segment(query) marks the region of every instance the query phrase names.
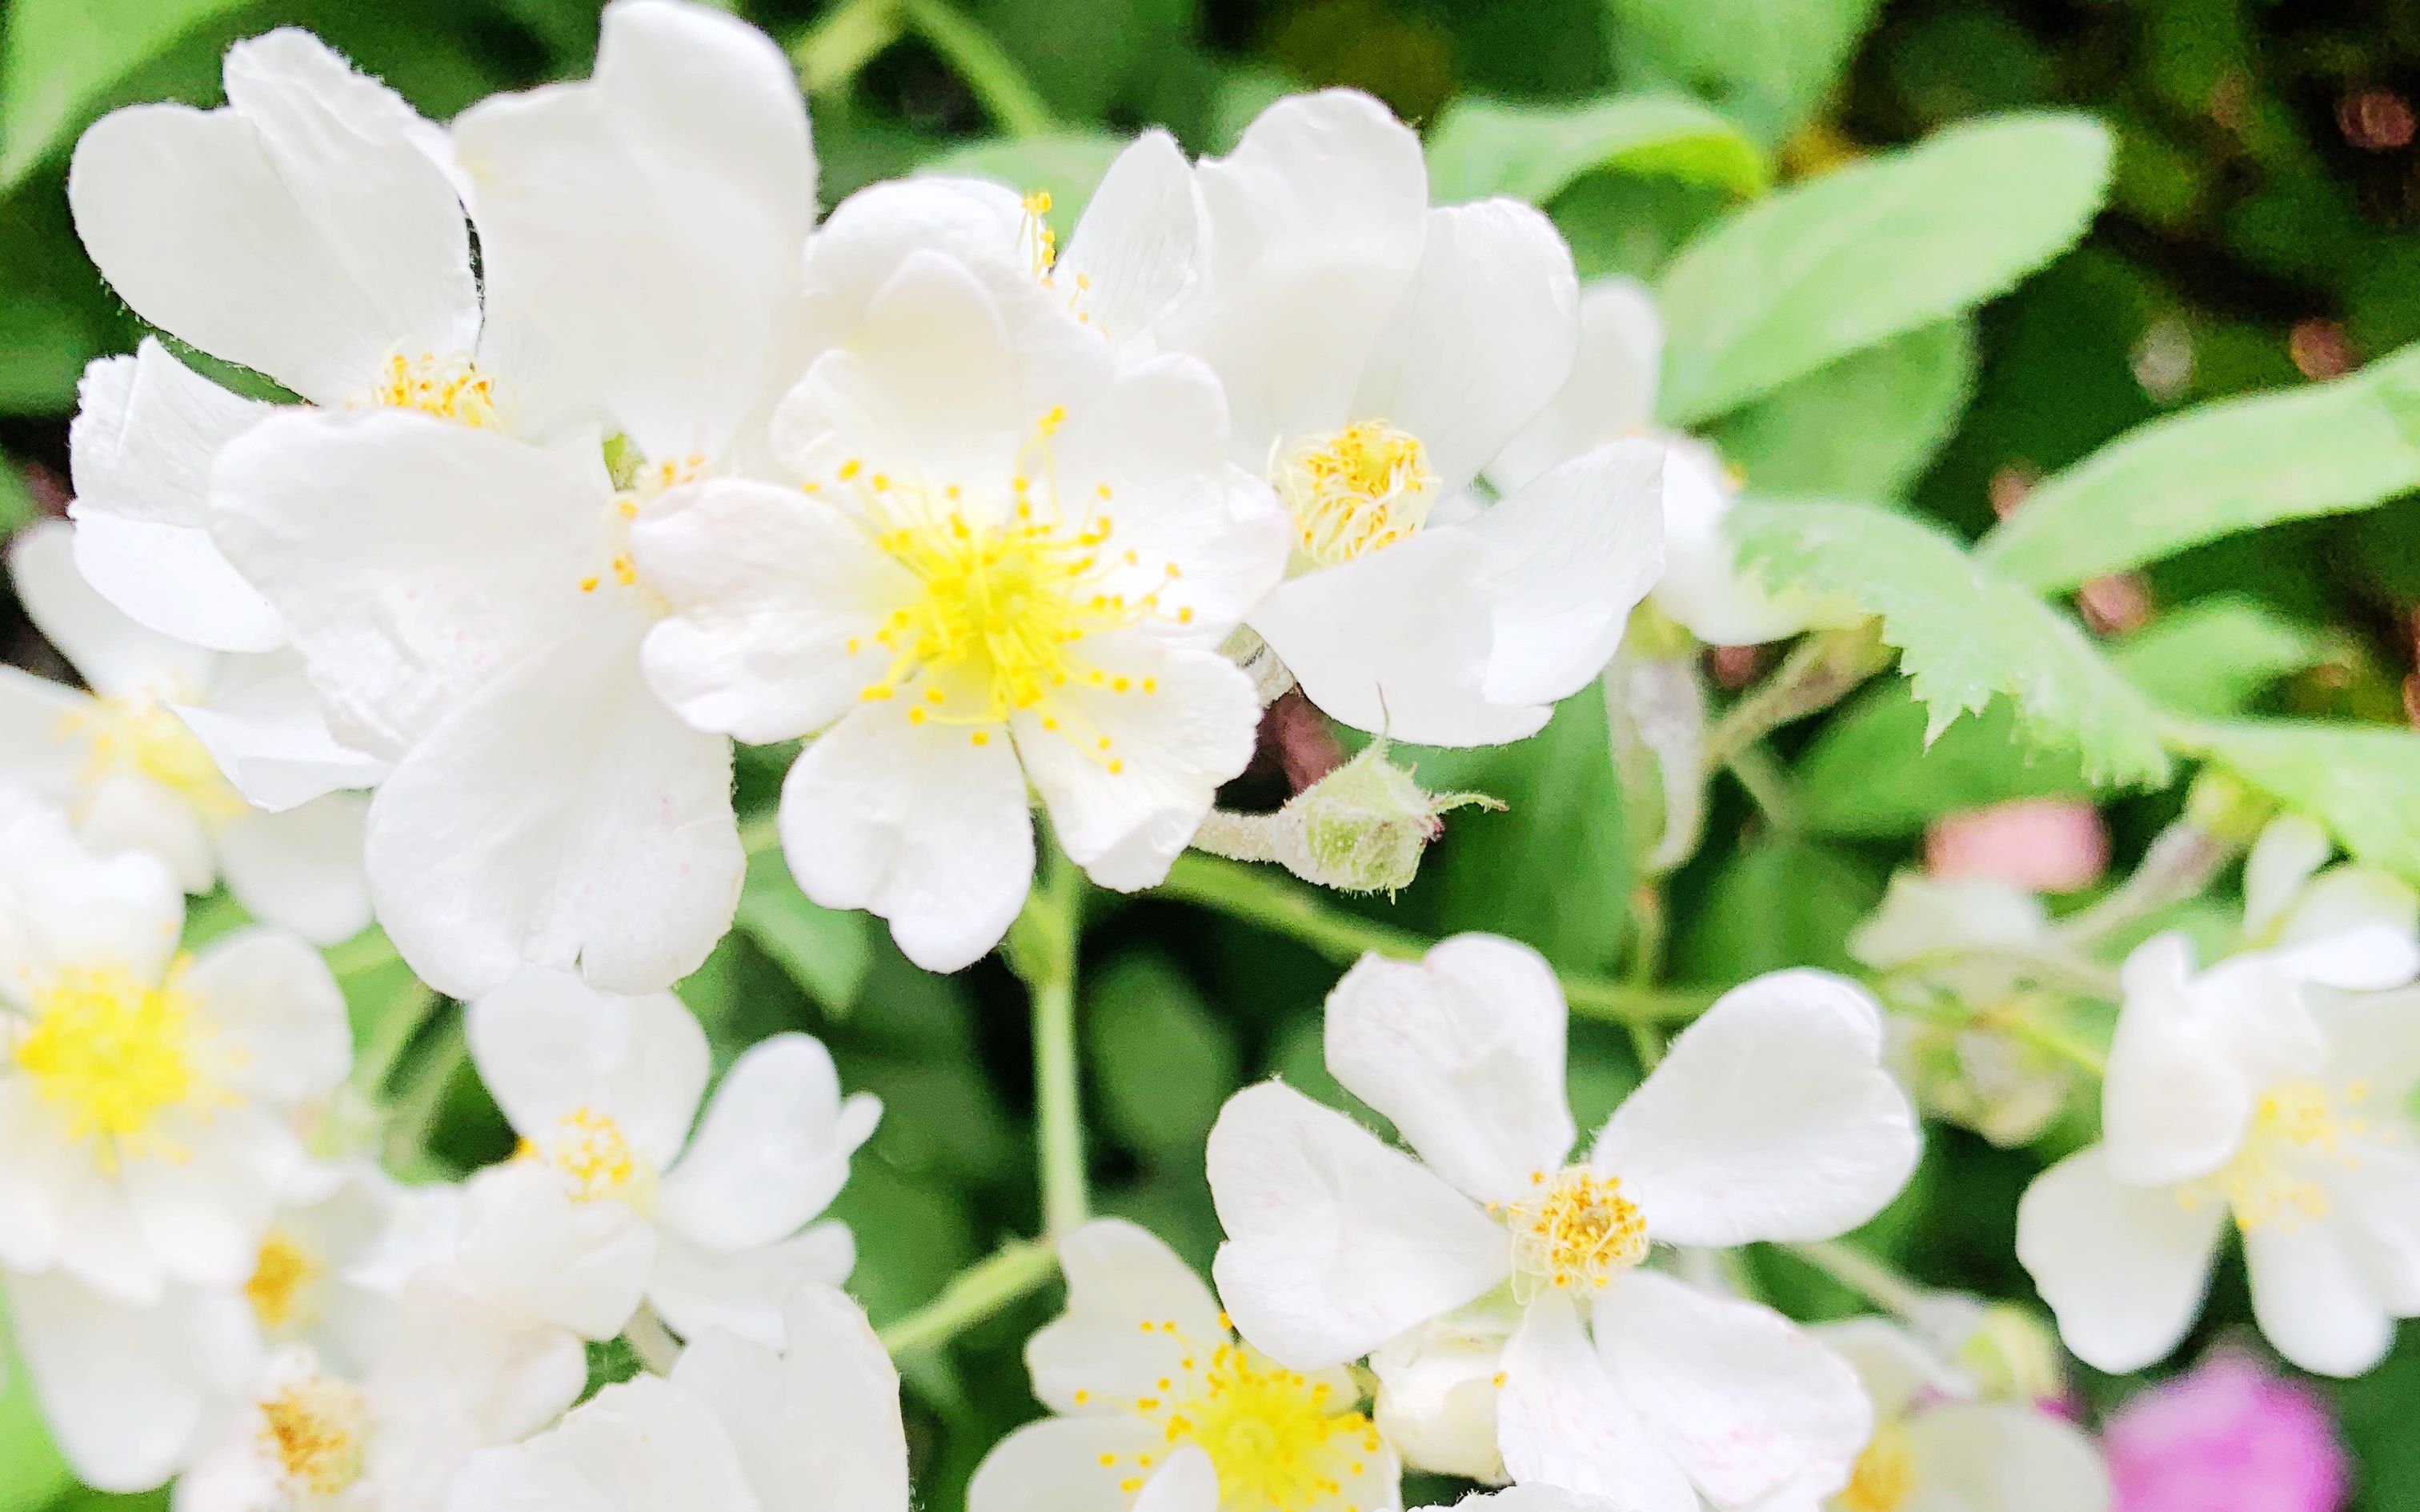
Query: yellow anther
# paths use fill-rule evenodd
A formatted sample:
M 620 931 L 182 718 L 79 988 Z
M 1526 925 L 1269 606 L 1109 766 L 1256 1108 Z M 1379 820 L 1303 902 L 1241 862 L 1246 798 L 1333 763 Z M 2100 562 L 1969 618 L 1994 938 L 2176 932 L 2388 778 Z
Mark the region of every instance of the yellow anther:
M 397 352 L 391 354 L 364 402 L 368 407 L 415 409 L 476 428 L 491 428 L 499 424 L 499 406 L 494 383 L 466 356 L 441 357 L 426 352 L 411 356 Z
M 2321 1083 L 2305 1079 L 2276 1084 L 2263 1092 L 2256 1103 L 2252 1124 L 2235 1158 L 2218 1171 L 2178 1188 L 2179 1202 L 2190 1210 L 2214 1200 L 2226 1202 L 2239 1227 L 2249 1231 L 2271 1224 L 2289 1228 L 2328 1214 L 2329 1194 L 2318 1178 L 2330 1165 L 2349 1169 L 2358 1165 L 2358 1156 L 2343 1148 L 2344 1136 L 2369 1134 L 2369 1120 L 2338 1112 L 2339 1100 L 2349 1108 L 2363 1100 L 2354 1094 L 2358 1082 L 2339 1095 Z
M 1271 481 L 1295 517 L 1296 532 L 1294 561 L 1295 571 L 1342 564 L 1364 553 L 1409 537 L 1423 525 L 1439 489 L 1419 440 L 1381 421 L 1365 421 L 1303 442 L 1278 463 Z
M 179 1109 L 225 1104 L 234 1100 L 206 1078 L 198 1062 L 204 1036 L 193 1018 L 194 1004 L 180 984 L 186 963 L 180 958 L 159 985 L 144 985 L 117 965 L 68 967 L 38 981 L 31 995 L 30 1024 L 17 1042 L 13 1058 L 39 1096 L 60 1115 L 70 1141 L 92 1141 L 95 1158 L 103 1170 L 116 1170 L 120 1154 L 179 1157 L 183 1151 L 158 1139 L 154 1128 L 163 1116 Z
M 1883 1425 L 1855 1461 L 1849 1485 L 1838 1493 L 1835 1504 L 1839 1512 L 1898 1512 L 1913 1494 L 1916 1480 L 1915 1458 L 1906 1428 L 1893 1421 Z
M 1531 1195 L 1518 1202 L 1497 1205 L 1511 1235 L 1514 1296 L 1524 1301 L 1545 1288 L 1598 1289 L 1645 1258 L 1650 1243 L 1645 1223 L 1637 1206 L 1621 1195 L 1620 1177 L 1600 1177 L 1581 1165 L 1553 1173 L 1533 1172 Z
M 520 1158 L 535 1159 L 565 1177 L 572 1199 L 582 1202 L 613 1197 L 644 1212 L 652 1210 L 659 1179 L 652 1165 L 633 1148 L 613 1117 L 582 1105 L 562 1116 L 551 1130 L 524 1141 Z
M 271 1332 L 312 1321 L 316 1313 L 310 1298 L 324 1270 L 318 1260 L 290 1236 L 280 1230 L 272 1230 L 258 1249 L 255 1270 L 242 1289 L 262 1327 Z
M 358 1390 L 332 1378 L 317 1377 L 285 1388 L 260 1405 L 263 1420 L 260 1438 L 282 1472 L 291 1500 L 333 1497 L 351 1487 L 363 1473 L 366 1406 Z

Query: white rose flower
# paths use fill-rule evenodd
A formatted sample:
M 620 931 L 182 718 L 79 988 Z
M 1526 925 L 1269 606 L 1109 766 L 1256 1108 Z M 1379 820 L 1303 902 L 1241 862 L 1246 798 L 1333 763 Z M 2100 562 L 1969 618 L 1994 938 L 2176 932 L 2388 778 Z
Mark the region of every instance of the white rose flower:
M 691 723 L 757 743 L 814 735 L 785 782 L 779 823 L 791 870 L 815 903 L 880 913 L 910 959 L 934 971 L 963 967 L 998 944 L 1028 894 L 1035 862 L 1028 785 L 1039 792 L 1063 850 L 1101 884 L 1131 891 L 1158 882 L 1198 826 L 1218 788 L 1249 764 L 1260 710 L 1248 679 L 1215 649 L 1282 570 L 1284 522 L 1260 485 L 1226 462 L 1227 419 L 1217 383 L 1196 362 L 1173 357 L 1127 365 L 1023 274 L 1012 278 L 930 249 L 888 261 L 902 234 L 965 195 L 910 185 L 836 212 L 809 262 L 810 301 L 861 310 L 848 341 L 821 356 L 779 409 L 775 444 L 802 486 L 718 480 L 667 498 L 632 531 L 642 574 L 674 607 L 644 648 L 653 687 Z
M 2104 1512 L 2111 1503 L 2111 1483 L 2097 1447 L 2081 1429 L 2029 1404 L 1981 1398 L 1974 1384 L 1907 1329 L 1877 1317 L 1813 1328 L 1823 1344 L 1854 1365 L 1875 1409 L 1876 1427 L 1845 1489 L 1826 1502 L 1768 1507 L 1767 1512 L 1811 1512 L 1819 1505 L 1835 1512 L 2025 1512 L 2054 1507 L 2069 1512 Z
M 1855 607 L 1823 602 L 1795 589 L 1770 591 L 1740 568 L 1736 546 L 1724 534 L 1724 521 L 1738 499 L 1739 486 L 1730 469 L 1710 445 L 1656 425 L 1655 409 L 1665 335 L 1650 292 L 1633 280 L 1616 277 L 1592 282 L 1579 296 L 1580 340 L 1568 381 L 1488 470 L 1488 477 L 1500 490 L 1514 491 L 1557 466 L 1621 438 L 1650 437 L 1663 448 L 1663 564 L 1649 597 L 1657 609 L 1710 645 L 1754 644 L 1787 639 L 1808 629 L 1855 623 Z
M 2251 933 L 2272 943 L 2199 970 L 2182 934 L 2162 934 L 2138 947 L 2123 966 L 2123 1002 L 2103 1086 L 2103 1140 L 2039 1176 L 2019 1206 L 2017 1248 L 2075 1354 L 2104 1371 L 2138 1370 L 2172 1351 L 2197 1316 L 2222 1234 L 2229 1222 L 2242 1233 L 2256 1319 L 2281 1354 L 2309 1371 L 2350 1377 L 2373 1366 L 2391 1344 L 2395 1319 L 2420 1315 L 2420 1178 L 2410 1097 L 2420 1072 L 2420 993 L 2390 992 L 2420 971 L 2412 892 L 2380 874 L 2348 867 L 2310 879 L 2328 849 L 2295 824 L 2265 834 L 2246 866 Z
M 850 1232 L 837 1222 L 809 1226 L 845 1183 L 850 1155 L 873 1133 L 881 1105 L 870 1093 L 843 1097 L 830 1055 L 802 1033 L 779 1034 L 750 1048 L 727 1072 L 692 1137 L 710 1067 L 706 1038 L 690 1011 L 668 993 L 626 998 L 597 992 L 569 975 L 533 967 L 469 1010 L 473 1063 L 523 1144 L 520 1157 L 472 1179 L 463 1223 L 461 1265 L 476 1285 L 500 1302 L 597 1339 L 618 1334 L 643 1300 L 685 1337 L 714 1328 L 778 1347 L 782 1302 L 802 1283 L 839 1284 L 855 1261 Z
M 1208 1456 L 1199 1447 L 1187 1446 L 1171 1454 L 1145 1485 L 1134 1504 L 1134 1512 L 1215 1512 L 1218 1505 L 1217 1479 Z M 1453 1512 L 1623 1512 L 1621 1504 L 1534 1484 L 1467 1494 L 1452 1504 Z M 1413 1512 L 1448 1512 L 1443 1506 L 1430 1506 Z
M 1243 1337 L 1282 1364 L 1306 1372 L 1353 1360 L 1506 1289 L 1520 1319 L 1502 1353 L 1497 1443 L 1512 1479 L 1550 1483 L 1650 1510 L 1745 1507 L 1785 1491 L 1823 1495 L 1844 1484 L 1871 1416 L 1847 1368 L 1769 1308 L 1703 1293 L 1642 1265 L 1654 1243 L 1703 1246 L 1834 1236 L 1871 1217 L 1906 1181 L 1919 1147 L 1907 1101 L 1879 1064 L 1882 1025 L 1874 1003 L 1851 982 L 1815 971 L 1778 972 L 1732 991 L 1686 1030 L 1577 1163 L 1564 1087 L 1566 1007 L 1552 971 L 1533 950 L 1489 935 L 1459 935 L 1416 964 L 1365 957 L 1328 1001 L 1326 1058 L 1341 1084 L 1394 1121 L 1420 1161 L 1391 1150 L 1348 1119 L 1277 1083 L 1232 1098 L 1209 1138 L 1208 1175 L 1227 1235 L 1214 1274 Z
M 730 923 L 744 866 L 731 809 L 729 742 L 687 728 L 644 688 L 636 647 L 662 605 L 634 573 L 628 526 L 645 501 L 689 479 L 760 467 L 767 408 L 799 364 L 799 267 L 814 210 L 814 161 L 793 69 L 770 40 L 730 16 L 672 0 L 623 0 L 606 8 L 595 77 L 483 102 L 452 125 L 447 165 L 418 150 L 433 134 L 391 96 L 294 33 L 263 39 L 292 71 L 276 139 L 339 184 L 307 180 L 308 201 L 338 226 L 321 270 L 285 268 L 267 187 L 214 158 L 168 202 L 250 229 L 238 246 L 165 237 L 147 202 L 130 211 L 144 249 L 176 246 L 178 276 L 211 292 L 345 274 L 342 322 L 281 284 L 273 308 L 228 297 L 209 309 L 241 314 L 224 341 L 147 310 L 206 348 L 264 367 L 324 407 L 259 419 L 218 455 L 208 510 L 213 539 L 282 619 L 339 737 L 396 764 L 370 808 L 366 864 L 380 920 L 423 980 L 461 997 L 494 988 L 527 960 L 579 968 L 609 989 L 652 992 L 693 969 Z M 240 119 L 178 112 L 150 127 L 158 155 L 256 131 Z M 480 280 L 472 282 L 463 202 L 478 230 Z M 248 355 L 229 344 L 246 332 L 267 347 Z
M 375 768 L 313 729 L 308 699 L 284 657 L 224 655 L 148 630 L 112 605 L 80 574 L 71 540 L 85 529 L 50 521 L 26 530 L 10 548 L 10 577 L 30 617 L 91 686 L 88 693 L 0 666 L 0 778 L 67 808 L 85 840 L 100 848 L 145 851 L 167 862 L 187 892 L 205 893 L 220 881 L 257 918 L 323 944 L 348 938 L 370 921 L 369 901 L 362 869 L 363 802 L 329 788 L 375 777 Z M 222 770 L 222 762 L 264 782 L 289 805 L 276 813 L 250 803 Z
M 61 814 L 19 793 L 0 793 L 0 1267 L 22 1273 L 61 1272 L 132 1306 L 157 1304 L 170 1281 L 233 1289 L 251 1276 L 273 1211 L 304 1159 L 289 1119 L 304 1103 L 332 1091 L 346 1076 L 352 1054 L 343 998 L 321 956 L 295 937 L 264 928 L 240 931 L 190 956 L 178 951 L 183 902 L 166 867 L 146 855 L 98 859 L 70 834 Z
M 446 1504 L 448 1512 L 519 1512 L 530 1508 L 581 1507 L 599 1512 L 658 1512 L 675 1505 L 689 1512 L 907 1512 L 909 1503 L 908 1462 L 896 1373 L 857 1305 L 838 1290 L 811 1286 L 799 1290 L 782 1308 L 787 1355 L 718 1331 L 691 1342 L 667 1378 L 643 1377 L 607 1388 L 551 1429 L 516 1446 L 485 1451 L 465 1467 Z
M 1335 1365 L 1312 1371 L 1291 1370 L 1235 1339 L 1212 1292 L 1160 1240 L 1128 1222 L 1100 1219 L 1064 1238 L 1059 1247 L 1068 1288 L 1068 1312 L 1032 1338 L 1026 1352 L 1036 1396 L 1060 1415 L 1019 1428 L 990 1451 L 969 1488 L 968 1512 L 1057 1512 L 1143 1508 L 1156 1498 L 1190 1499 L 1171 1487 L 1145 1495 L 1146 1483 L 1160 1486 L 1163 1463 L 1190 1448 L 1208 1467 L 1202 1512 L 1385 1512 L 1400 1505 L 1400 1461 L 1365 1415 L 1355 1410 L 1360 1395 L 1350 1372 Z

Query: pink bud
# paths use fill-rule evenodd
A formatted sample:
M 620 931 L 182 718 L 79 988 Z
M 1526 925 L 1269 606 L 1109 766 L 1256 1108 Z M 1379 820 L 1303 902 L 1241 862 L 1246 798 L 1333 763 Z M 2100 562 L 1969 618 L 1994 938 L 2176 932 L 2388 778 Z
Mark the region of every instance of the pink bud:
M 2305 1383 L 2285 1378 L 2249 1355 L 2224 1350 L 2207 1358 L 2192 1371 L 2134 1395 L 2108 1422 L 2102 1441 L 2116 1492 L 2114 1512 L 2339 1512 L 2349 1494 L 2348 1463 L 2328 1406 L 2320 1394 Z
M 1987 876 L 2029 891 L 2065 892 L 2086 887 L 2101 877 L 2108 862 L 2109 841 L 2098 811 L 2085 802 L 2038 797 L 1948 815 L 1935 822 L 1927 837 L 1927 867 L 1935 877 Z

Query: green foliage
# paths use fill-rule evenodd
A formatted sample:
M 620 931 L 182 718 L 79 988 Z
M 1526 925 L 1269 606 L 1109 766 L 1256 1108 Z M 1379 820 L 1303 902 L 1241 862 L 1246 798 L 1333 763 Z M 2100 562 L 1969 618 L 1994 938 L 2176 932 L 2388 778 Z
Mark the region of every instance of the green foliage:
M 1855 924 L 1882 900 L 1885 879 L 1872 863 L 1838 847 L 1788 834 L 1769 832 L 1753 839 L 1723 861 L 1706 895 L 1676 939 L 1672 955 L 1673 975 L 1683 980 L 1730 985 L 1771 970 L 1807 965 L 1854 972 L 1843 944 Z
M 1730 462 L 1741 469 L 1748 486 L 1761 495 L 1815 495 L 1887 500 L 1902 498 L 1958 424 L 1972 390 L 1978 358 L 1972 322 L 1954 318 L 1926 326 L 1856 352 L 1774 390 L 1755 403 L 1722 417 L 1707 433 Z
M 1744 559 L 1775 582 L 1846 598 L 1881 619 L 1884 640 L 1901 650 L 1900 668 L 1928 711 L 1927 740 L 1937 736 L 1962 714 L 1981 712 L 1999 695 L 2012 699 L 2026 737 L 2040 744 L 2078 748 L 2086 777 L 2105 784 L 2164 783 L 2170 771 L 2155 709 L 2102 656 L 2071 619 L 1977 564 L 1951 538 L 1916 519 L 1868 505 L 1809 502 L 1791 505 L 1745 505 L 1738 515 Z
M 57 147 L 112 90 L 190 30 L 214 16 L 240 8 L 248 0 L 15 0 L 8 10 L 5 46 L 0 48 L 0 194 L 5 194 Z
M 1633 77 L 1664 81 L 1698 89 L 1769 144 L 1789 136 L 1830 93 L 1880 8 L 1880 0 L 1707 0 L 1676 4 L 1669 0 L 1606 0 L 1619 28 L 1618 54 Z
M 1084 1021 L 1087 1055 L 1105 1126 L 1131 1148 L 1161 1163 L 1199 1165 L 1202 1135 L 1227 1096 L 1242 1084 L 1241 1057 L 1231 1025 L 1216 1012 L 1187 978 L 1163 956 L 1135 953 L 1117 960 L 1089 986 Z
M 794 979 L 829 1015 L 844 1016 L 856 1001 L 873 960 L 872 923 L 863 913 L 826 910 L 804 898 L 791 879 L 778 849 L 752 856 L 737 916 L 737 927 Z
M 2420 487 L 2420 347 L 2413 347 L 2333 383 L 2200 408 L 2143 426 L 2037 487 L 2020 509 L 1986 541 L 1978 552 L 2009 578 L 2043 593 L 2070 588 L 2096 576 L 2149 562 L 2210 539 L 2288 519 L 2363 509 Z
M 1458 100 L 1444 113 L 1428 139 L 1428 159 L 1433 199 L 1447 205 L 1502 194 L 1544 205 L 1589 172 L 1606 170 L 1642 176 L 1663 176 L 1753 194 L 1768 187 L 1772 170 L 1764 153 L 1728 119 L 1682 97 L 1620 97 L 1583 106 L 1545 107 L 1471 98 Z
M 1959 126 L 1911 148 L 1828 173 L 1746 207 L 1692 241 L 1663 277 L 1658 292 L 1668 332 L 1662 407 L 1667 421 L 1687 425 L 1721 414 L 1863 347 L 1970 309 L 2070 246 L 2084 231 L 2106 192 L 2111 148 L 2106 131 L 2087 118 L 2071 115 L 2018 115 Z
M 2238 720 L 2194 725 L 2185 742 L 2189 747 L 2281 803 L 2319 818 L 2350 854 L 2420 885 L 2420 734 L 2411 731 L 2304 720 Z
M 1070 234 L 1099 181 L 1125 140 L 1097 132 L 1062 132 L 1040 136 L 1001 138 L 960 147 L 934 159 L 929 165 L 931 171 L 988 178 L 1023 192 L 1047 191 L 1052 197 L 1051 220 L 1063 240 Z

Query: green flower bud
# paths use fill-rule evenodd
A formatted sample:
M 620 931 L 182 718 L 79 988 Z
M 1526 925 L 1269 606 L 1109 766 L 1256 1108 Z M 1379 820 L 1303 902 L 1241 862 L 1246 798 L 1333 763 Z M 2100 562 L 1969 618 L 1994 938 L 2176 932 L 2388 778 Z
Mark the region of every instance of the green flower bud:
M 1443 831 L 1439 816 L 1456 808 L 1474 805 L 1501 810 L 1505 805 L 1486 795 L 1470 793 L 1437 795 L 1420 789 L 1412 771 L 1388 761 L 1386 740 L 1374 739 L 1360 754 L 1292 799 L 1279 814 L 1270 844 L 1276 859 L 1297 876 L 1322 886 L 1353 892 L 1397 891 L 1414 880 L 1424 849 Z

